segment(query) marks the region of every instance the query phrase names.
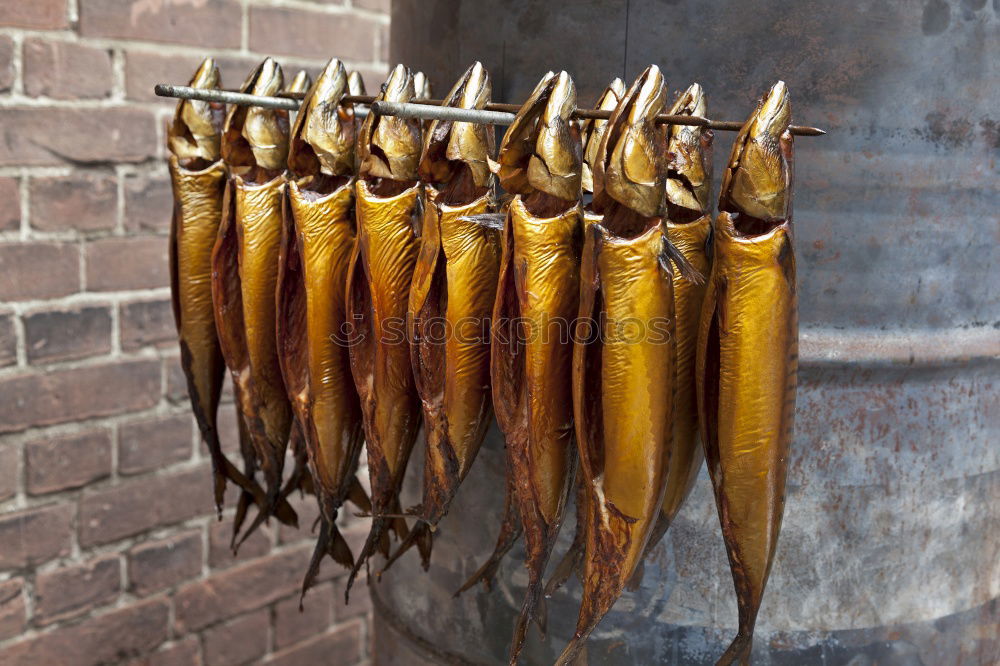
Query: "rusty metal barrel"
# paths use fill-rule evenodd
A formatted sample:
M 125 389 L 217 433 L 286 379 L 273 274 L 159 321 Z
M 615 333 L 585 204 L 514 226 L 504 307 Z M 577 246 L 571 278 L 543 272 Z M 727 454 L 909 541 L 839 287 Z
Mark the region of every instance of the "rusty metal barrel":
M 758 623 L 753 664 L 983 665 L 1000 663 L 1000 174 L 1000 3 L 996 0 L 904 0 L 829 2 L 814 0 L 589 0 L 571 3 L 534 0 L 394 0 L 390 59 L 424 71 L 442 94 L 473 60 L 482 60 L 493 76 L 495 101 L 522 101 L 545 71 L 565 69 L 576 78 L 581 106 L 591 104 L 612 76 L 632 79 L 649 63 L 658 63 L 675 91 L 697 80 L 707 91 L 712 119 L 745 119 L 758 96 L 779 77 L 789 83 L 795 122 L 825 127 L 830 135 L 796 142 L 795 214 L 801 329 L 800 385 L 783 531 Z M 502 501 L 503 443 L 494 430 L 437 535 L 430 572 L 421 572 L 415 553 L 401 561 L 372 588 L 376 615 L 376 664 L 505 663 L 512 625 L 524 591 L 523 551 L 515 547 L 502 568 L 495 590 L 451 595 L 493 549 Z M 691 497 L 647 566 L 641 588 L 626 592 L 590 639 L 589 664 L 711 664 L 718 658 L 736 629 L 735 597 L 707 475 L 703 472 Z M 523 664 L 551 664 L 572 633 L 579 603 L 580 585 L 571 583 L 547 601 L 549 635 L 543 640 L 532 629 Z M 734 134 L 716 134 L 717 172 L 728 155 Z M 569 515 L 554 560 L 568 544 L 574 523 Z

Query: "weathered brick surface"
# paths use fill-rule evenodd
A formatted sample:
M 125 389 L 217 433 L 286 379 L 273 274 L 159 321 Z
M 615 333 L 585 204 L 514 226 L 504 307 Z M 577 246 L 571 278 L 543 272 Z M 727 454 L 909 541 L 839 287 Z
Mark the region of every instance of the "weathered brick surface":
M 109 50 L 71 42 L 55 41 L 43 38 L 32 38 L 25 40 L 23 47 L 23 72 L 25 94 L 34 97 L 44 96 L 59 99 L 106 98 L 111 92 L 113 81 L 111 54 Z
M 127 658 L 137 658 L 150 652 L 167 638 L 168 602 L 162 599 L 153 599 L 134 604 L 92 617 L 80 623 L 68 625 L 30 639 L 13 643 L 0 650 L 0 663 L 11 664 L 65 664 L 67 655 L 86 655 L 86 663 L 115 663 Z
M 0 543 L 4 544 L 0 551 L 0 570 L 15 569 L 37 565 L 56 557 L 69 554 L 71 545 L 71 524 L 73 517 L 73 507 L 68 504 L 51 504 L 43 506 L 9 513 L 0 514 Z
M 0 395 L 10 396 L 0 403 L 0 432 L 20 430 L 30 426 L 50 425 L 100 416 L 105 416 L 150 408 L 158 402 L 160 391 L 160 363 L 155 360 L 131 360 L 103 363 L 85 367 L 44 372 L 27 372 L 0 379 Z
M 113 291 L 165 287 L 169 285 L 168 244 L 165 237 L 136 237 L 134 238 L 111 238 L 94 241 L 88 244 L 86 250 L 86 283 L 88 291 Z
M 143 0 L 79 0 L 81 35 L 89 37 L 112 37 L 159 42 L 170 42 L 195 45 L 210 45 L 216 48 L 238 48 L 240 44 L 240 22 L 236 19 L 241 13 L 240 4 L 235 0 L 214 0 L 210 2 L 150 2 Z
M 203 646 L 206 663 L 215 666 L 233 666 L 246 663 L 263 656 L 267 652 L 268 629 L 270 622 L 270 613 L 268 609 L 262 609 L 213 627 L 204 632 Z
M 78 306 L 73 308 L 35 312 L 23 316 L 26 350 L 28 361 L 33 364 L 70 360 L 108 353 L 111 349 L 111 336 L 112 322 L 110 308 L 106 306 Z
M 165 539 L 140 544 L 131 550 L 128 555 L 129 591 L 139 596 L 145 596 L 173 586 L 181 582 L 198 576 L 202 569 L 202 530 L 190 530 Z
M 98 172 L 79 172 L 67 177 L 37 177 L 29 180 L 29 193 L 32 204 L 32 228 L 44 231 L 60 231 L 72 229 L 83 231 L 107 230 L 115 228 L 117 205 L 117 183 L 113 174 Z
M 22 632 L 25 627 L 27 620 L 23 589 L 23 579 L 17 578 L 0 582 L 0 641 L 16 636 Z
M 124 351 L 132 351 L 150 345 L 176 344 L 176 331 L 171 302 L 168 298 L 149 301 L 141 301 L 123 304 L 120 310 L 121 346 Z
M 80 565 L 60 569 L 37 575 L 35 583 L 35 599 L 34 622 L 41 626 L 60 620 L 79 615 L 111 602 L 118 596 L 121 586 L 121 566 L 118 554 L 100 557 Z
M 118 468 L 120 474 L 129 475 L 153 471 L 189 459 L 192 451 L 192 418 L 188 413 L 154 417 L 121 424 L 119 430 Z
M 111 472 L 111 440 L 109 431 L 102 429 L 58 437 L 47 438 L 26 443 L 24 449 L 25 462 L 26 492 L 31 495 L 40 495 L 80 487 L 107 477 Z
M 0 202 L 4 202 L 0 209 L 0 231 L 8 231 L 17 230 L 20 226 L 21 215 L 20 204 L 20 182 L 17 178 L 1 177 L 0 182 Z M 2 83 L 2 75 L 0 75 L 0 83 Z
M 95 164 L 113 162 L 139 162 L 157 155 L 155 120 L 153 113 L 143 109 L 120 107 L 95 109 L 55 107 L 13 107 L 2 111 L 4 121 L 0 127 L 0 166 L 36 166 L 78 164 Z
M 0 244 L 0 301 L 19 301 L 60 297 L 77 292 L 80 288 L 79 271 L 79 252 L 77 246 L 69 243 L 51 242 L 28 242 L 20 244 Z
M 209 467 L 204 465 L 196 468 L 127 481 L 103 490 L 85 493 L 80 503 L 79 538 L 81 545 L 90 546 L 107 543 L 143 532 L 156 526 L 167 526 L 209 512 L 213 505 Z
M 387 0 L 0 0 L 0 664 L 129 664 L 133 666 L 194 666 L 233 663 L 366 663 L 369 608 L 362 584 L 350 609 L 342 608 L 344 570 L 327 561 L 301 615 L 298 611 L 298 589 L 313 546 L 314 499 L 295 497 L 304 528 L 292 531 L 272 521 L 243 544 L 236 558 L 229 548 L 237 488 L 228 485 L 223 521 L 216 520 L 208 454 L 194 427 L 167 294 L 167 238 L 173 203 L 165 157 L 164 125 L 175 102 L 152 94 L 155 82 L 186 83 L 203 57 L 211 54 L 220 68 L 223 87 L 237 87 L 266 54 L 277 58 L 289 77 L 302 68 L 315 75 L 330 56 L 339 56 L 364 76 L 369 91 L 375 91 L 386 75 Z M 234 463 L 242 467 L 231 384 L 227 378 L 219 415 L 220 438 Z M 366 521 L 355 520 L 344 532 L 356 549 L 367 534 Z

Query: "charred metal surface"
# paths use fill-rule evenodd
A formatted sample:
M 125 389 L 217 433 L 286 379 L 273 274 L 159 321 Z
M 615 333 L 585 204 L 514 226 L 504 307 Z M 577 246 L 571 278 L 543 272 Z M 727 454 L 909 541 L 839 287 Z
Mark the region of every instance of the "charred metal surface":
M 395 0 L 391 55 L 438 80 L 454 80 L 473 59 L 480 59 L 494 76 L 494 100 L 522 102 L 545 70 L 565 69 L 573 75 L 581 100 L 595 99 L 614 75 L 629 81 L 653 61 L 675 85 L 702 83 L 714 117 L 746 118 L 760 93 L 781 77 L 795 98 L 795 119 L 824 125 L 830 135 L 796 144 L 795 208 L 801 337 L 798 405 L 782 534 L 756 633 L 753 664 L 995 664 L 1000 658 L 996 627 L 1000 624 L 1000 373 L 1000 228 L 997 224 L 1000 142 L 1000 5 L 990 3 L 926 0 L 839 3 L 749 0 L 586 0 L 567 6 L 538 0 Z M 708 664 L 719 658 L 735 628 L 736 606 L 707 474 L 702 470 L 694 491 L 649 561 L 641 589 L 625 593 L 591 638 L 588 656 L 591 664 Z M 416 575 L 416 562 L 403 563 L 374 591 L 417 636 L 478 662 L 501 663 L 526 580 L 518 546 L 500 570 L 495 591 L 449 597 L 492 548 L 497 525 L 491 524 L 503 491 L 503 443 L 492 432 L 437 535 L 438 553 L 427 580 Z M 530 637 L 524 663 L 551 663 L 573 629 L 581 588 L 572 581 L 549 600 L 549 641 Z M 718 133 L 715 154 L 727 155 L 735 135 Z M 573 530 L 564 530 L 554 560 L 568 547 Z M 715 160 L 716 184 L 727 160 Z

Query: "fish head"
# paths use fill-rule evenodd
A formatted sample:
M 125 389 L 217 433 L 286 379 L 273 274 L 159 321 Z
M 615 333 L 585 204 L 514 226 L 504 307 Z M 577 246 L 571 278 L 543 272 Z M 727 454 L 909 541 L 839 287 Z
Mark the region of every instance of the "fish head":
M 362 75 L 357 70 L 349 72 L 348 77 L 348 95 L 365 95 L 366 93 L 364 81 Z
M 488 161 L 493 153 L 495 138 L 493 126 L 488 124 L 441 120 L 431 120 L 425 133 L 419 172 L 425 182 L 446 184 L 461 173 L 468 173 L 477 189 L 489 187 L 491 176 Z M 482 109 L 490 101 L 491 85 L 488 73 L 480 62 L 476 62 L 465 72 L 446 97 L 443 105 L 455 108 L 470 109 Z
M 719 210 L 746 215 L 768 223 L 777 223 L 788 219 L 790 214 L 791 171 L 789 161 L 792 139 L 788 129 L 791 118 L 789 95 L 785 83 L 779 80 L 761 100 L 738 134 L 726 169 L 720 194 Z
M 432 88 L 428 77 L 421 71 L 419 71 L 414 74 L 414 95 L 413 99 L 418 100 L 422 100 L 431 99 L 432 95 Z
M 711 130 L 699 126 L 681 125 L 669 125 L 668 130 L 669 135 L 668 152 L 669 160 L 666 193 L 668 205 L 691 211 L 699 216 L 709 212 L 710 202 L 712 143 L 713 138 Z M 695 82 L 678 97 L 669 113 L 673 115 L 690 115 L 704 117 L 707 111 L 706 97 L 701 86 Z
M 657 66 L 651 64 L 635 81 L 610 118 L 602 140 L 594 170 L 594 188 L 595 206 L 599 208 L 613 200 L 645 217 L 658 217 L 663 211 L 667 167 L 665 131 L 656 125 L 656 116 L 664 112 L 666 96 L 666 85 L 662 74 Z
M 419 120 L 369 113 L 362 125 L 358 139 L 359 172 L 362 177 L 373 178 L 384 178 L 399 181 L 412 181 L 417 179 L 417 169 L 421 152 L 421 125 Z M 376 97 L 376 101 L 385 101 L 405 103 L 411 102 L 415 97 L 414 76 L 409 69 L 400 64 L 396 66 Z
M 293 78 L 291 82 L 287 85 L 283 91 L 285 93 L 304 93 L 308 91 L 312 84 L 312 79 L 306 70 L 299 70 Z
M 603 119 L 588 119 L 582 125 L 582 141 L 584 146 L 582 172 L 582 188 L 584 192 L 593 193 L 593 165 L 598 159 L 600 144 L 604 134 L 608 121 Z M 607 111 L 613 111 L 617 106 L 626 93 L 625 83 L 617 76 L 602 93 L 595 106 L 598 110 Z
M 287 168 L 298 178 L 323 174 L 330 176 L 350 176 L 354 173 L 356 128 L 353 106 L 340 103 L 342 98 L 349 93 L 349 77 L 342 62 L 335 58 L 330 60 L 306 94 L 292 129 Z
M 211 163 L 217 161 L 221 155 L 221 139 L 225 113 L 224 105 L 218 103 L 186 99 L 178 102 L 172 121 L 168 127 L 168 148 L 179 160 L 203 160 Z M 220 76 L 218 68 L 213 58 L 206 58 L 201 64 L 188 85 L 193 88 L 206 89 L 220 89 Z
M 227 164 L 232 168 L 257 166 L 269 171 L 283 170 L 287 161 L 289 125 L 287 111 L 254 106 L 250 107 L 233 105 L 230 109 L 224 126 L 222 152 Z M 280 66 L 272 58 L 266 58 L 250 75 L 241 87 L 241 92 L 261 96 L 274 96 L 283 89 L 283 73 Z

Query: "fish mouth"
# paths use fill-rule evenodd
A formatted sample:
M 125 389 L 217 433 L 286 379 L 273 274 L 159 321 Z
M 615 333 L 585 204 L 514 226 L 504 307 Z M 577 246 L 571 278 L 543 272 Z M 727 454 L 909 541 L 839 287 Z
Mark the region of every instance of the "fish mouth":
M 421 152 L 421 121 L 370 113 L 363 123 L 358 139 L 358 149 L 360 161 L 359 173 L 362 177 L 370 179 L 384 179 L 410 183 L 418 179 L 417 169 Z M 376 97 L 376 101 L 384 101 L 406 103 L 412 101 L 416 94 L 414 75 L 406 66 L 399 64 L 393 70 Z
M 481 196 L 491 184 L 492 178 L 488 163 L 495 145 L 495 135 L 492 125 L 441 120 L 432 120 L 425 131 L 423 149 L 419 169 L 420 176 L 424 181 L 441 187 L 444 202 L 452 205 L 467 203 Z M 491 84 L 487 70 L 477 60 L 463 75 L 445 98 L 445 106 L 467 109 L 482 109 L 489 102 L 491 94 Z
M 663 75 L 655 65 L 650 65 L 636 80 L 609 120 L 599 151 L 599 158 L 595 165 L 594 180 L 595 208 L 599 210 L 616 202 L 647 218 L 658 217 L 663 211 L 666 174 L 666 136 L 664 131 L 656 126 L 655 119 L 665 109 L 666 87 Z
M 172 154 L 176 156 L 185 167 L 199 169 L 217 161 L 222 156 L 221 137 L 225 112 L 222 104 L 196 100 L 181 100 L 177 105 L 172 121 L 168 129 L 168 146 Z M 189 86 L 193 88 L 206 89 L 220 89 L 220 76 L 218 68 L 213 58 L 209 57 L 203 60 L 190 81 Z
M 672 222 L 682 223 L 694 221 L 707 213 L 709 209 L 711 170 L 711 151 L 713 136 L 711 131 L 697 126 L 681 125 L 670 125 L 669 130 L 668 154 L 669 159 L 666 196 L 668 213 Z M 669 113 L 673 115 L 690 115 L 704 117 L 707 111 L 707 103 L 704 91 L 698 83 L 694 83 L 678 97 Z
M 764 232 L 788 219 L 790 212 L 791 171 L 789 163 L 792 141 L 792 137 L 788 130 L 791 118 L 789 94 L 784 81 L 778 81 L 761 100 L 740 131 L 732 151 L 720 195 L 719 210 L 737 214 L 736 227 L 738 231 L 753 234 Z
M 272 175 L 283 170 L 287 161 L 289 124 L 287 111 L 257 107 L 232 106 L 227 115 L 223 133 L 222 155 L 231 169 L 245 172 L 257 166 Z M 241 86 L 241 92 L 261 96 L 276 96 L 283 88 L 284 77 L 281 67 L 269 56 L 259 64 Z
M 341 99 L 350 92 L 350 79 L 342 62 L 335 58 L 329 61 L 322 72 L 308 91 L 297 116 L 291 134 L 288 162 L 289 171 L 300 181 L 300 186 L 306 186 L 314 190 L 331 191 L 354 174 L 355 144 L 357 125 L 353 105 L 343 105 Z

